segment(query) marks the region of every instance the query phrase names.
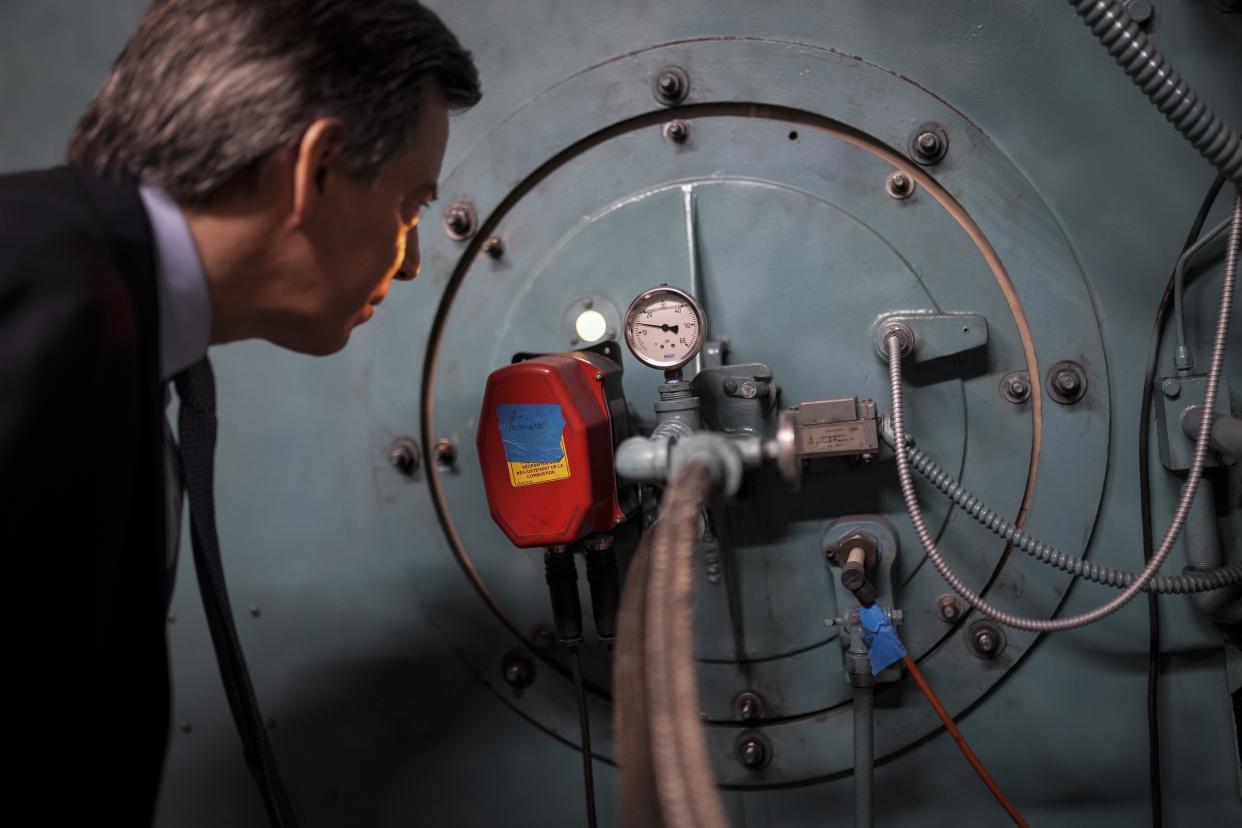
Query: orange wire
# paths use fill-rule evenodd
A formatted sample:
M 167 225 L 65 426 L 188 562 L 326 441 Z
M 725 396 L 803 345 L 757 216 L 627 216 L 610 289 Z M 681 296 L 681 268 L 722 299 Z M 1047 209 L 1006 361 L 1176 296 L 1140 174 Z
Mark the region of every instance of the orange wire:
M 907 654 L 902 661 L 921 690 L 928 700 L 967 759 L 997 800 L 1017 825 L 1023 828 L 1030 828 L 1024 819 L 990 775 L 966 741 L 954 722 L 930 687 L 925 678 L 911 657 Z

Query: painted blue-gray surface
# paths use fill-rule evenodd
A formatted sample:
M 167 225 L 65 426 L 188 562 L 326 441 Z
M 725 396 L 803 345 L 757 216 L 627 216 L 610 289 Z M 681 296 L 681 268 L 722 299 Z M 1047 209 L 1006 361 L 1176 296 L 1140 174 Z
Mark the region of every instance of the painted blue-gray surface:
M 646 84 L 665 53 L 693 65 L 690 103 L 738 100 L 795 107 L 857 126 L 902 152 L 910 129 L 930 116 L 951 127 L 950 157 L 932 173 L 984 229 L 1012 276 L 1031 325 L 1041 369 L 1062 358 L 1088 357 L 1092 403 L 1071 412 L 1045 401 L 1045 443 L 1030 527 L 1108 566 L 1138 565 L 1136 408 L 1151 316 L 1183 234 L 1212 173 L 1140 96 L 1064 4 L 1053 0 L 655 1 L 475 0 L 436 4 L 480 60 L 485 101 L 453 123 L 443 200 L 469 195 L 485 219 L 518 180 L 584 135 L 657 107 Z M 440 298 L 464 248 L 441 235 L 435 211 L 423 231 L 426 265 L 420 282 L 398 289 L 342 355 L 316 361 L 252 343 L 215 350 L 221 400 L 218 505 L 222 544 L 244 643 L 294 798 L 307 825 L 581 825 L 572 687 L 545 665 L 520 697 L 501 683 L 498 657 L 515 644 L 466 585 L 436 521 L 425 471 L 405 480 L 385 463 L 391 438 L 420 431 L 424 356 Z M 566 161 L 516 204 L 499 226 L 507 255 L 469 267 L 436 365 L 434 431 L 459 438 L 460 471 L 442 475 L 447 504 L 485 578 L 525 629 L 547 618 L 537 557 L 508 547 L 485 513 L 472 444 L 483 371 L 518 350 L 562 348 L 573 300 L 595 294 L 623 308 L 637 289 L 687 277 L 677 186 L 695 184 L 705 293 L 715 328 L 734 341 L 732 360 L 770 364 L 790 403 L 857 392 L 885 400 L 882 371 L 867 337 L 871 320 L 916 298 L 989 316 L 988 359 L 981 372 L 922 384 L 911 391 L 912 431 L 969 484 L 999 506 L 1017 507 L 1030 454 L 1029 414 L 999 400 L 999 376 L 1023 366 L 1014 323 L 976 249 L 922 187 L 909 202 L 895 203 L 883 192 L 887 161 L 805 125 L 725 115 L 693 118 L 690 142 L 673 148 L 653 125 L 623 133 Z M 1040 640 L 1013 634 L 1005 658 L 978 663 L 933 615 L 929 597 L 942 592 L 900 520 L 906 640 L 961 721 L 963 731 L 1034 825 L 1133 825 L 1147 819 L 1144 707 L 1146 615 L 1141 601 L 1095 627 Z M 891 466 L 880 463 L 851 479 L 857 505 L 791 501 L 774 489 L 733 527 L 746 634 L 740 643 L 726 627 L 700 635 L 705 687 L 720 713 L 740 686 L 735 647 L 774 666 L 767 680 L 795 711 L 826 710 L 770 729 L 789 779 L 835 770 L 830 781 L 787 788 L 727 792 L 735 826 L 849 824 L 849 710 L 837 650 L 775 658 L 814 643 L 835 603 L 817 550 L 823 518 L 844 511 L 895 511 Z M 51 164 L 144 5 L 135 1 L 7 0 L 0 4 L 0 170 Z M 1219 636 L 1182 598 L 1162 599 L 1167 662 L 1163 685 L 1167 825 L 1242 822 L 1225 659 Z M 263 825 L 222 695 L 189 566 L 181 569 L 170 630 L 177 708 L 159 825 Z M 879 825 L 1004 825 L 1005 820 L 942 732 L 892 754 L 933 727 L 922 701 L 909 690 L 877 709 L 877 819 Z M 1228 122 L 1242 124 L 1233 82 L 1242 68 L 1242 26 L 1204 2 L 1158 2 L 1156 40 Z M 967 576 L 980 583 L 1000 552 L 989 535 L 925 499 Z M 1066 581 L 1013 560 L 1006 608 L 1050 613 Z M 1204 360 L 1217 279 L 1199 277 L 1187 297 L 1192 339 Z M 656 377 L 628 362 L 626 392 L 640 413 L 649 413 Z M 615 824 L 616 769 L 596 762 L 604 825 Z M 1073 586 L 1061 611 L 1078 611 L 1108 597 L 1103 586 Z M 1177 481 L 1156 474 L 1157 525 L 1171 513 Z M 732 729 L 712 726 L 722 776 L 748 786 L 724 754 Z M 601 757 L 611 756 L 606 704 L 592 699 Z M 792 510 L 774 539 L 764 521 L 773 508 Z M 606 660 L 593 650 L 587 671 L 602 683 Z

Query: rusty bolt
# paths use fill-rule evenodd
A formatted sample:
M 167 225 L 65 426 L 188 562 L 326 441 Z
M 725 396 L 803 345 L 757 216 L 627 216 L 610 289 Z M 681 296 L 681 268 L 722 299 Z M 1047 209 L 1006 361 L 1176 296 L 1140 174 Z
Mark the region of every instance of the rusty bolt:
M 499 259 L 503 256 L 505 248 L 503 240 L 497 236 L 491 236 L 485 242 L 483 248 L 484 252 L 492 259 Z
M 688 139 L 690 132 L 689 124 L 683 120 L 674 120 L 665 125 L 664 130 L 665 137 L 670 141 L 676 144 L 684 144 Z
M 1025 372 L 1019 371 L 1006 375 L 1002 382 L 1001 389 L 1003 397 L 1008 401 L 1015 404 L 1020 404 L 1029 399 L 1031 392 L 1029 377 Z
M 892 198 L 900 200 L 908 198 L 914 191 L 915 187 L 915 183 L 911 177 L 906 173 L 900 170 L 891 174 L 887 180 L 886 189 L 888 193 Z
M 962 617 L 963 611 L 963 607 L 960 601 L 956 596 L 947 594 L 940 597 L 936 603 L 936 611 L 938 616 L 947 623 L 953 623 Z
M 455 464 L 457 457 L 457 448 L 453 441 L 448 438 L 442 437 L 436 440 L 433 450 L 436 461 L 440 466 L 447 467 L 451 467 Z
M 1005 642 L 1004 634 L 995 626 L 989 622 L 980 622 L 971 627 L 968 636 L 969 647 L 974 655 L 980 659 L 989 660 L 994 658 L 1000 654 L 1004 648 Z
M 911 141 L 910 150 L 914 160 L 923 165 L 932 165 L 943 159 L 947 152 L 948 146 L 948 136 L 940 125 L 930 122 L 921 125 L 915 131 Z
M 1058 372 L 1054 378 L 1054 386 L 1059 392 L 1068 397 L 1073 395 L 1077 390 L 1079 386 L 1079 378 L 1071 371 L 1067 370 L 1063 370 Z
M 749 691 L 744 691 L 738 695 L 735 701 L 735 709 L 742 720 L 747 721 L 754 721 L 760 718 L 763 713 L 763 705 L 762 700 L 756 693 Z
M 689 86 L 689 78 L 679 67 L 670 66 L 661 71 L 654 79 L 652 85 L 654 94 L 658 101 L 665 105 L 671 105 L 679 103 L 686 97 Z

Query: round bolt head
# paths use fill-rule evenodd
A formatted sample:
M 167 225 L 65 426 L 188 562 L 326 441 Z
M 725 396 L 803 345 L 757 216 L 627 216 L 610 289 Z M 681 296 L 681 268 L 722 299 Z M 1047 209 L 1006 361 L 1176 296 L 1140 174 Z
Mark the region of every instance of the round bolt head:
M 737 394 L 739 387 L 739 383 L 734 379 L 729 379 L 724 382 L 723 387 L 726 394 Z
M 918 139 L 918 146 L 924 153 L 929 155 L 934 154 L 939 145 L 939 140 L 935 134 L 930 132 L 925 132 L 920 135 Z
M 753 721 L 758 719 L 762 716 L 763 710 L 763 706 L 762 701 L 758 695 L 750 691 L 746 691 L 739 694 L 735 701 L 735 708 L 740 718 L 745 721 Z
M 903 200 L 912 195 L 915 189 L 915 181 L 906 173 L 900 170 L 891 174 L 888 178 L 886 184 L 886 192 L 893 198 L 897 200 Z
M 490 236 L 484 244 L 484 250 L 487 255 L 494 259 L 498 259 L 502 257 L 504 253 L 504 241 L 497 236 Z
M 1071 371 L 1065 370 L 1057 373 L 1054 381 L 1058 390 L 1067 396 L 1072 394 L 1077 390 L 1079 383 L 1078 377 Z
M 951 623 L 959 619 L 963 614 L 963 608 L 959 599 L 953 595 L 943 595 L 937 600 L 936 609 L 938 616 L 945 622 Z
M 679 120 L 674 120 L 665 125 L 664 130 L 665 137 L 670 141 L 676 144 L 684 144 L 688 139 L 690 132 L 689 126 L 685 121 Z
M 768 752 L 764 743 L 756 737 L 750 736 L 742 739 L 737 748 L 738 760 L 746 767 L 752 769 L 759 769 L 767 764 Z
M 753 382 L 746 381 L 741 384 L 739 390 L 742 397 L 746 399 L 754 399 L 758 394 L 758 386 Z
M 1126 11 L 1132 20 L 1142 26 L 1149 24 L 1153 19 L 1155 12 L 1152 3 L 1147 0 L 1130 0 L 1126 4 Z
M 660 75 L 658 82 L 658 86 L 661 92 L 670 97 L 675 96 L 680 89 L 680 80 L 673 72 L 667 72 Z
M 261 616 L 261 608 L 257 605 L 250 605 L 248 609 L 249 613 L 252 617 L 257 618 Z
M 1004 648 L 1005 644 L 1004 634 L 1000 629 L 989 622 L 979 622 L 970 629 L 967 640 L 971 651 L 976 657 L 986 660 L 992 659 L 999 655 Z
M 192 722 L 186 721 L 181 723 L 180 728 L 183 733 L 188 734 L 193 731 L 193 727 Z
M 399 472 L 405 475 L 412 475 L 421 464 L 421 451 L 416 440 L 411 437 L 399 437 L 393 442 L 388 455 L 389 464 Z
M 652 81 L 653 94 L 659 102 L 665 105 L 673 105 L 679 103 L 686 97 L 689 86 L 689 79 L 683 70 L 674 66 L 669 66 L 662 70 Z
M 501 669 L 506 683 L 515 688 L 524 688 L 533 683 L 535 676 L 535 665 L 532 657 L 527 651 L 519 649 L 510 651 L 502 658 Z
M 1171 398 L 1175 398 L 1179 396 L 1181 392 L 1181 382 L 1176 378 L 1171 377 L 1165 379 L 1161 385 L 1161 389 L 1165 396 Z
M 447 438 L 439 438 L 434 445 L 434 455 L 437 461 L 441 466 L 450 467 L 455 464 L 457 457 L 457 449 L 453 442 Z
M 464 201 L 455 203 L 445 210 L 443 221 L 443 227 L 446 234 L 455 241 L 463 241 L 474 233 L 476 226 L 476 216 L 473 206 Z

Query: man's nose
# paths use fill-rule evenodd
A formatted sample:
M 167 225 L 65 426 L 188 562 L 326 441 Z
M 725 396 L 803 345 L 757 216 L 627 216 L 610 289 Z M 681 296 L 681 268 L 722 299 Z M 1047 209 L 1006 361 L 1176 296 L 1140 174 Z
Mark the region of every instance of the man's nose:
M 410 281 L 417 277 L 421 269 L 421 258 L 419 245 L 418 228 L 416 227 L 407 235 L 405 257 L 403 263 L 394 278 L 404 281 Z

